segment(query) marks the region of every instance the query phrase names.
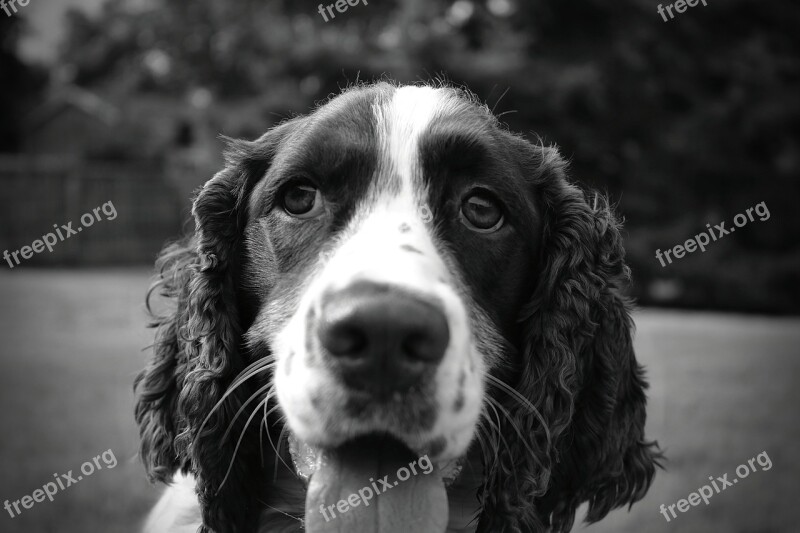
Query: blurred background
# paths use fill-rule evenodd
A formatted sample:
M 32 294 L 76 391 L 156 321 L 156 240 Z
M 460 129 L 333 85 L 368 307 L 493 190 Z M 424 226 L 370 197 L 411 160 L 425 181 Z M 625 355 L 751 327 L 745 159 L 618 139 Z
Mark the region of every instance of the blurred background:
M 368 0 L 327 21 L 318 13 L 319 1 L 31 0 L 24 6 L 6 3 L 0 10 L 0 250 L 14 251 L 111 200 L 118 214 L 11 268 L 4 259 L 0 271 L 0 501 L 18 499 L 111 447 L 120 461 L 13 518 L 0 509 L 0 531 L 133 531 L 158 493 L 147 485 L 136 454 L 131 385 L 152 341 L 142 306 L 156 252 L 187 228 L 191 193 L 221 167 L 221 134 L 252 139 L 290 115 L 303 113 L 350 83 L 388 78 L 404 83 L 442 78 L 471 89 L 513 130 L 560 145 L 576 180 L 610 194 L 625 220 L 627 254 L 634 281 L 630 292 L 643 308 L 636 313 L 638 353 L 652 381 L 649 433 L 667 449 L 669 461 L 645 500 L 631 510 L 618 511 L 588 531 L 719 531 L 762 533 L 798 531 L 800 483 L 798 389 L 800 367 L 800 113 L 800 6 L 792 0 L 707 0 L 665 22 L 653 0 Z M 667 523 L 658 511 L 659 504 L 670 504 L 766 450 L 775 465 Z M 763 201 L 771 214 L 663 268 L 654 256 L 723 221 L 730 227 L 734 216 Z

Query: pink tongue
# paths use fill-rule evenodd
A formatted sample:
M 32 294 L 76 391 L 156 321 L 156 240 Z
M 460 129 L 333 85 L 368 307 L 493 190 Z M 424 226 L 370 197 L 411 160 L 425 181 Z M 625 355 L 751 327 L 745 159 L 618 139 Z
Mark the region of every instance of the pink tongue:
M 423 533 L 443 533 L 448 523 L 448 502 L 443 480 L 437 471 L 426 474 L 412 453 L 393 438 L 372 437 L 351 441 L 336 449 L 324 452 L 317 470 L 311 477 L 307 491 L 305 521 L 306 529 L 309 533 L 405 533 L 412 531 Z M 408 479 L 400 481 L 397 471 L 403 468 L 408 472 Z M 423 460 L 426 470 L 430 471 L 430 463 Z M 406 473 L 401 470 L 400 477 L 406 478 Z M 410 462 L 417 471 L 414 475 Z

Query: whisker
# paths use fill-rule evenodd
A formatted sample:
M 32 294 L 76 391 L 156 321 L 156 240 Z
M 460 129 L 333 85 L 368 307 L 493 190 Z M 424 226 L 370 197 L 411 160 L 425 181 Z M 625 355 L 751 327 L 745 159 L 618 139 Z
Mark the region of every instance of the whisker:
M 269 444 L 270 442 L 271 447 L 277 456 L 279 456 L 279 452 L 275 445 L 267 428 L 267 420 L 269 415 L 280 407 L 277 404 L 271 408 L 267 412 L 267 405 L 265 402 L 264 407 L 264 416 L 263 420 L 265 429 L 267 429 L 267 433 Z
M 509 454 L 514 454 L 501 432 L 500 427 L 501 422 L 499 416 L 499 415 L 494 407 L 490 402 L 484 405 L 486 405 L 492 409 L 497 419 L 497 425 L 494 424 L 488 416 L 484 419 L 493 427 L 497 434 L 500 440 L 504 445 Z M 515 483 L 518 484 L 516 473 L 516 469 L 512 469 L 512 473 L 514 478 Z M 486 398 L 489 399 L 488 395 Z
M 264 450 L 263 441 L 263 434 L 268 431 L 266 425 L 266 415 L 262 420 L 259 429 L 259 443 L 260 463 L 263 469 L 264 465 L 264 457 L 263 448 Z M 266 405 L 266 403 L 263 404 Z
M 263 433 L 266 433 L 271 446 L 275 451 L 275 447 L 272 441 L 268 426 L 268 415 L 278 408 L 277 404 L 268 411 L 267 409 L 269 401 L 262 402 L 263 406 L 263 414 L 261 426 L 264 429 L 259 431 L 259 450 L 260 448 L 262 466 L 264 466 L 263 453 Z M 274 396 L 275 392 L 274 385 L 267 393 L 265 398 L 268 400 Z
M 519 438 L 533 458 L 537 458 L 538 456 L 530 446 L 527 438 L 523 436 L 517 424 L 508 411 L 498 402 L 494 399 L 487 396 L 486 399 L 493 407 L 499 410 L 505 417 L 510 425 L 517 434 Z
M 277 456 L 280 461 L 290 472 L 294 472 L 294 468 L 290 467 L 285 461 L 282 456 L 280 451 L 284 440 L 284 436 L 288 429 L 288 425 L 284 419 L 284 424 L 279 435 L 278 440 L 278 445 L 276 451 Z M 277 474 L 278 462 L 275 463 L 274 474 L 275 478 L 277 478 Z
M 479 444 L 483 461 L 483 463 L 488 470 L 489 466 L 489 458 L 498 455 L 495 453 L 491 453 L 495 451 L 494 448 L 489 449 L 489 445 L 486 440 L 488 436 L 488 433 L 485 427 L 481 426 L 480 419 L 477 426 L 476 438 Z M 481 430 L 487 433 L 487 435 L 481 434 Z M 491 463 L 494 464 L 494 461 Z
M 481 423 L 479 427 L 484 433 L 484 437 L 487 441 L 489 448 L 492 453 L 492 455 L 496 456 L 499 449 L 499 440 L 496 435 L 492 433 L 490 429 L 483 420 L 480 420 Z
M 269 443 L 275 454 L 281 461 L 279 446 L 277 447 L 273 441 L 267 423 L 269 414 L 270 414 L 279 409 L 279 403 L 275 405 L 267 411 L 267 405 L 265 402 L 264 407 L 263 420 Z M 277 462 L 275 462 L 274 467 L 273 480 L 277 480 Z M 283 434 L 283 430 L 279 437 L 279 444 L 280 446 L 280 439 Z M 272 390 L 271 391 L 267 394 L 274 395 Z M 283 418 L 281 417 L 279 421 Z
M 266 384 L 253 393 L 240 407 L 232 419 L 222 437 L 221 442 L 224 442 L 227 438 L 236 421 L 240 415 L 254 399 L 258 398 L 260 394 L 272 388 L 272 384 Z M 270 399 L 269 393 L 263 398 L 266 400 Z M 260 401 L 259 404 L 260 407 Z
M 258 360 L 252 363 L 242 370 L 239 374 L 229 386 L 229 389 L 237 387 L 242 383 L 253 376 L 266 369 L 271 368 L 278 363 L 272 355 Z
M 253 411 L 244 426 L 241 432 L 236 445 L 228 467 L 225 475 L 217 491 L 217 495 L 225 484 L 229 476 L 233 466 L 237 454 L 248 427 L 253 418 L 258 411 L 258 407 L 260 407 L 260 403 Z M 267 397 L 262 401 L 264 402 L 268 401 Z
M 497 423 L 496 425 L 488 415 L 484 419 L 492 428 L 495 434 L 498 439 L 498 444 L 503 443 L 507 451 L 511 452 L 511 449 L 507 442 L 502 434 L 500 427 L 500 420 L 499 415 L 491 404 L 485 404 L 493 410 Z M 499 452 L 499 446 L 498 449 Z
M 529 408 L 539 421 L 545 431 L 548 444 L 548 447 L 551 443 L 551 435 L 548 425 L 539 411 L 529 400 L 520 394 L 520 393 L 498 378 L 490 374 L 486 374 L 486 378 L 490 381 L 488 382 L 496 386 L 508 394 L 513 398 L 519 401 L 523 405 Z
M 196 434 L 200 435 L 211 417 L 227 398 L 245 381 L 263 370 L 269 370 L 275 363 L 264 358 L 246 367 L 240 375 L 231 383 L 226 391 L 217 403 L 213 407 L 206 416 Z M 248 370 L 257 366 L 263 366 L 263 368 L 259 368 L 256 370 Z
M 488 445 L 489 449 L 488 455 L 484 455 L 483 459 L 485 467 L 488 470 L 494 467 L 499 456 L 499 441 L 497 438 L 497 433 L 493 431 L 488 426 L 488 412 L 484 409 L 481 413 L 478 422 L 478 429 L 484 432 L 484 438 Z
M 277 512 L 295 520 L 299 521 L 301 529 L 305 529 L 305 523 L 304 518 L 297 517 L 285 512 L 270 505 L 266 503 L 259 499 L 258 501 L 267 507 Z
M 271 447 L 275 453 L 276 457 L 292 472 L 295 471 L 282 459 L 280 452 L 281 437 L 282 438 L 286 429 L 286 425 L 283 427 L 278 439 L 278 446 L 276 446 L 272 439 L 267 423 L 269 415 L 279 409 L 280 405 L 276 403 L 273 407 L 267 410 L 267 403 L 264 403 L 263 412 L 263 424 Z M 274 474 L 273 475 L 273 480 L 277 480 L 277 462 L 275 462 Z M 274 388 L 268 393 L 268 397 L 273 397 L 275 393 Z M 284 420 L 284 417 L 280 417 L 278 421 Z

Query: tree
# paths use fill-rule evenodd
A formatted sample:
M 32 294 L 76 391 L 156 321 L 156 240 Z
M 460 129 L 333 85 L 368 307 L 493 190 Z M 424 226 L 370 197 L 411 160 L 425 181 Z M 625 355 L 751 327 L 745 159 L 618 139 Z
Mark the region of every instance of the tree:
M 45 83 L 46 75 L 43 71 L 29 66 L 22 62 L 17 55 L 17 46 L 23 30 L 23 21 L 18 17 L 10 17 L 0 14 L 0 152 L 14 152 L 20 149 L 22 121 L 25 115 L 41 98 Z

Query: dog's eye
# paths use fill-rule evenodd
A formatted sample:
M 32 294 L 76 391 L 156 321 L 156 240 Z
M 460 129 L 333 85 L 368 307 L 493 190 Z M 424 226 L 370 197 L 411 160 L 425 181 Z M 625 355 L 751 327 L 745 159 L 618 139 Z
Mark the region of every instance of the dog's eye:
M 295 182 L 285 186 L 280 195 L 280 202 L 284 210 L 290 215 L 301 218 L 309 218 L 317 215 L 321 213 L 323 207 L 322 197 L 319 189 L 309 182 Z
M 504 224 L 504 217 L 498 201 L 488 193 L 484 191 L 477 191 L 466 196 L 462 202 L 461 209 L 461 217 L 462 223 L 472 230 L 483 233 L 489 233 L 498 230 Z

